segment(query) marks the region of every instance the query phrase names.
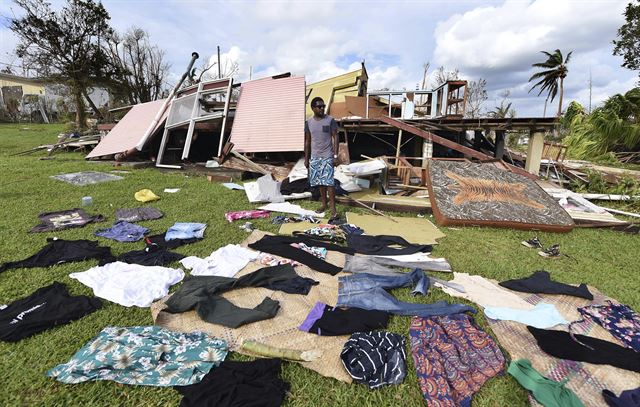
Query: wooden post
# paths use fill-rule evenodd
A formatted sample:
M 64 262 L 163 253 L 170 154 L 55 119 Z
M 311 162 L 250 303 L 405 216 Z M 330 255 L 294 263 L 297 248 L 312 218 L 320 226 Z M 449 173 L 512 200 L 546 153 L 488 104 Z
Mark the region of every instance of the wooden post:
M 403 132 L 400 128 L 398 135 L 396 150 L 396 154 L 395 165 L 398 166 L 399 164 L 400 151 L 401 147 L 402 139 L 402 134 Z
M 495 146 L 494 155 L 496 159 L 502 159 L 504 154 L 505 144 L 505 131 L 503 130 L 496 130 L 495 133 Z
M 542 155 L 544 143 L 544 133 L 538 130 L 531 130 L 528 144 L 528 148 L 527 157 L 525 165 L 525 170 L 530 173 L 535 175 L 539 175 L 540 166 Z

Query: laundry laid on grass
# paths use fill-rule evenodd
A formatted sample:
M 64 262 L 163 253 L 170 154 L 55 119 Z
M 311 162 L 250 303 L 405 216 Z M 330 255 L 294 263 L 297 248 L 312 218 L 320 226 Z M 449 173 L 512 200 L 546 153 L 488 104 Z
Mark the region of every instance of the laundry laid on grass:
M 178 261 L 184 258 L 185 256 L 181 254 L 169 251 L 157 245 L 152 244 L 147 246 L 141 250 L 135 250 L 121 254 L 117 258 L 118 261 L 126 263 L 143 265 L 144 266 L 163 266 L 175 261 Z M 104 265 L 102 262 L 100 265 Z
M 228 291 L 245 287 L 263 287 L 292 294 L 306 295 L 318 282 L 308 278 L 299 276 L 290 264 L 263 268 L 252 273 L 244 275 L 236 279 L 218 276 L 189 276 L 179 288 L 166 302 L 168 312 L 175 313 L 180 313 L 195 309 L 199 316 L 205 321 L 230 327 L 235 328 L 245 324 L 272 318 L 276 315 L 280 307 L 279 302 L 266 297 L 252 309 L 238 307 L 220 295 Z
M 68 276 L 93 289 L 94 295 L 127 307 L 135 306 L 142 307 L 149 307 L 154 300 L 164 297 L 171 286 L 180 282 L 184 277 L 184 272 L 180 269 L 175 269 L 158 266 L 147 266 L 124 263 L 118 261 L 95 267 L 83 272 L 72 273 Z
M 212 406 L 220 407 L 251 406 L 276 407 L 281 406 L 287 395 L 290 385 L 281 378 L 281 359 L 258 359 L 254 361 L 225 361 L 219 366 L 209 371 L 200 382 L 191 385 L 174 387 L 183 397 L 180 403 L 180 407 L 189 407 Z
M 405 338 L 401 335 L 389 332 L 382 331 L 380 332 L 356 332 L 346 342 L 340 355 L 343 365 L 356 382 L 364 384 L 372 389 L 387 385 L 396 385 L 402 383 L 407 373 L 405 346 Z
M 200 382 L 209 371 L 220 365 L 227 355 L 228 349 L 225 341 L 210 337 L 200 332 L 188 333 L 177 333 L 155 326 L 135 326 L 131 327 L 107 327 L 75 353 L 70 360 L 47 371 L 47 375 L 63 383 L 74 384 L 94 380 L 109 380 L 124 384 L 152 386 L 185 386 Z
M 134 242 L 142 239 L 145 234 L 149 232 L 149 229 L 135 224 L 120 220 L 114 223 L 114 225 L 110 228 L 104 229 L 100 229 L 94 233 L 97 236 L 114 240 L 121 242 Z
M 179 239 L 183 240 L 192 239 L 202 239 L 204 236 L 204 232 L 208 225 L 201 223 L 177 222 L 168 229 L 164 237 L 166 241 L 174 240 Z
M 29 232 L 42 232 L 62 230 L 64 229 L 82 227 L 93 222 L 100 222 L 105 220 L 104 216 L 100 215 L 89 215 L 82 209 L 76 208 L 74 209 L 52 212 L 48 212 L 39 214 L 38 217 L 41 223 L 33 227 Z
M 102 307 L 102 303 L 98 298 L 83 295 L 75 296 L 69 295 L 67 285 L 57 282 L 39 289 L 26 297 L 13 301 L 0 311 L 0 340 L 8 342 L 16 342 L 22 339 L 39 333 L 48 329 L 74 321 L 94 312 Z
M 428 406 L 438 406 L 442 405 L 463 406 L 471 405 L 472 397 L 486 381 L 502 373 L 505 367 L 505 359 L 501 351 L 490 335 L 476 325 L 471 316 L 464 314 L 452 314 L 443 316 L 413 317 L 409 329 L 410 345 L 419 385 Z
M 116 219 L 118 221 L 123 221 L 135 223 L 136 222 L 148 220 L 153 220 L 162 218 L 163 216 L 162 212 L 155 208 L 148 206 L 149 207 L 129 208 L 125 208 L 117 209 L 115 213 Z
M 248 262 L 255 261 L 258 257 L 258 252 L 241 247 L 237 245 L 228 245 L 214 251 L 207 258 L 200 258 L 193 256 L 183 258 L 180 262 L 184 267 L 191 270 L 191 275 L 196 276 L 213 276 L 232 277 L 239 271 L 246 266 Z

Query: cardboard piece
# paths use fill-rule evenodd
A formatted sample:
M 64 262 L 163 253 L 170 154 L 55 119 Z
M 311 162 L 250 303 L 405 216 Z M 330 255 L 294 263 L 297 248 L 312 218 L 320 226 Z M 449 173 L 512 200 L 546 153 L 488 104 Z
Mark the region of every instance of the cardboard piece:
M 396 222 L 382 216 L 347 212 L 346 214 L 347 222 L 354 224 L 364 230 L 367 235 L 394 235 L 402 237 L 410 243 L 419 244 L 438 244 L 437 239 L 447 236 L 426 218 L 410 217 L 392 217 Z

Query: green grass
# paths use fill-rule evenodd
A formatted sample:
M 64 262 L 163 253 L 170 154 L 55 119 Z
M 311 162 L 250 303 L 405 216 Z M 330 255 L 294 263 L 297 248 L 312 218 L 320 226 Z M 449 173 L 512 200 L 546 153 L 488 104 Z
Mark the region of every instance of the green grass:
M 202 177 L 187 176 L 178 172 L 161 172 L 155 169 L 128 170 L 121 181 L 78 187 L 51 179 L 50 175 L 87 170 L 110 171 L 113 167 L 107 164 L 85 162 L 81 153 L 57 153 L 52 160 L 39 160 L 47 154 L 42 152 L 27 156 L 8 156 L 44 143 L 53 143 L 62 125 L 0 125 L 0 209 L 3 215 L 0 221 L 0 262 L 22 259 L 39 250 L 47 237 L 56 236 L 67 239 L 91 239 L 95 230 L 111 224 L 116 208 L 140 206 L 133 196 L 138 189 L 149 188 L 163 197 L 153 205 L 165 213 L 163 219 L 141 223 L 156 233 L 164 231 L 177 220 L 203 222 L 209 225 L 203 241 L 176 249 L 183 254 L 205 256 L 222 245 L 241 242 L 247 234 L 222 218 L 226 211 L 252 208 L 241 191 L 231 191 Z M 483 228 L 442 228 L 447 235 L 434 250 L 434 255 L 448 258 L 454 270 L 500 279 L 528 276 L 532 271 L 544 268 L 552 273 L 554 279 L 569 283 L 586 282 L 635 309 L 640 309 L 640 280 L 637 257 L 640 246 L 640 237 L 604 230 L 579 229 L 567 234 L 538 233 L 539 238 L 546 244 L 559 243 L 562 250 L 576 259 L 545 260 L 519 242 L 532 236 L 533 232 Z M 2 375 L 3 390 L 0 395 L 0 406 L 35 405 L 58 406 L 76 405 L 101 406 L 125 405 L 130 406 L 178 405 L 180 397 L 173 389 L 128 386 L 110 382 L 95 382 L 73 385 L 61 384 L 45 376 L 46 371 L 57 364 L 66 362 L 80 347 L 106 326 L 149 325 L 152 320 L 148 309 L 128 308 L 105 301 L 102 309 L 82 319 L 13 344 L 0 343 L 0 371 Z M 287 406 L 371 406 L 424 405 L 410 357 L 409 374 L 403 384 L 372 391 L 361 385 L 349 385 L 321 376 L 294 363 L 284 364 L 283 375 L 292 384 Z M 66 283 L 73 294 L 91 294 L 91 290 L 68 277 L 68 273 L 86 270 L 95 265 L 95 260 L 43 268 L 10 270 L 0 274 L 0 303 L 8 303 L 54 281 Z M 107 222 L 51 233 L 29 234 L 28 230 L 37 223 L 37 215 L 42 212 L 79 207 L 82 196 L 92 195 L 94 203 L 87 212 L 105 214 Z M 511 377 L 503 376 L 489 381 L 474 398 L 474 406 L 526 406 L 526 393 Z M 402 300 L 430 302 L 451 297 L 434 288 L 425 299 L 411 297 L 407 288 L 392 292 Z M 392 317 L 390 331 L 407 334 L 409 317 Z M 138 245 L 108 241 L 118 255 Z M 276 228 L 265 219 L 253 222 L 262 230 L 275 232 Z M 163 188 L 182 188 L 178 194 L 162 194 Z M 486 322 L 480 313 L 475 319 L 486 329 Z M 316 203 L 302 202 L 303 206 L 314 208 Z M 233 359 L 245 359 L 235 354 Z

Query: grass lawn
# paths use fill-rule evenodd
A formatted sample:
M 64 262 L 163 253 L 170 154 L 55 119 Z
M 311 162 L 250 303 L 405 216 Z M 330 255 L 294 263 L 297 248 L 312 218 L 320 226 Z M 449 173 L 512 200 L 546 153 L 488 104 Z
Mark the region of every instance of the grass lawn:
M 116 208 L 141 206 L 132 195 L 141 188 L 149 188 L 163 198 L 152 204 L 166 214 L 162 219 L 140 223 L 156 233 L 164 231 L 176 221 L 204 222 L 209 225 L 204 240 L 175 250 L 186 255 L 206 256 L 220 246 L 241 241 L 247 236 L 237 225 L 225 221 L 223 215 L 227 211 L 253 208 L 242 191 L 231 191 L 202 177 L 186 176 L 179 172 L 161 172 L 154 168 L 133 170 L 124 167 L 117 169 L 131 171 L 124 180 L 80 187 L 50 179 L 51 175 L 81 171 L 111 171 L 113 167 L 107 164 L 85 162 L 81 153 L 57 153 L 52 160 L 41 160 L 47 153 L 41 152 L 26 156 L 9 156 L 17 152 L 55 141 L 62 125 L 0 125 L 0 211 L 0 263 L 29 257 L 44 245 L 47 237 L 57 236 L 66 239 L 98 239 L 118 254 L 140 247 L 143 243 L 127 244 L 93 237 L 93 231 L 112 224 Z M 448 258 L 454 270 L 499 279 L 522 277 L 543 268 L 551 272 L 553 279 L 568 283 L 585 282 L 640 311 L 640 275 L 637 268 L 640 237 L 605 230 L 578 229 L 566 234 L 538 233 L 543 243 L 559 243 L 562 250 L 576 259 L 545 260 L 519 242 L 533 236 L 533 232 L 483 228 L 442 228 L 446 235 L 435 248 L 434 255 Z M 45 372 L 57 364 L 66 362 L 79 348 L 106 326 L 152 325 L 151 313 L 145 308 L 126 308 L 105 300 L 102 309 L 79 320 L 13 344 L 0 343 L 0 368 L 3 389 L 0 395 L 0 406 L 66 406 L 70 405 L 107 406 L 121 405 L 134 406 L 179 405 L 180 397 L 174 389 L 123 385 L 112 382 L 91 382 L 74 385 L 61 384 L 45 376 Z M 321 376 L 294 363 L 284 363 L 283 374 L 291 386 L 286 406 L 412 406 L 424 404 L 410 356 L 409 373 L 403 384 L 372 391 L 362 385 L 349 385 Z M 66 283 L 73 294 L 92 295 L 91 290 L 68 277 L 68 273 L 86 270 L 96 265 L 95 260 L 43 268 L 9 270 L 0 275 L 0 304 L 11 302 L 55 281 Z M 42 212 L 80 207 L 82 196 L 92 196 L 94 204 L 87 209 L 90 214 L 100 213 L 107 217 L 107 222 L 56 232 L 29 234 L 28 230 L 37 223 L 37 215 Z M 473 406 L 522 406 L 527 404 L 525 391 L 509 376 L 503 376 L 489 381 L 474 398 Z M 412 298 L 408 289 L 399 289 L 392 292 L 402 300 L 430 302 L 450 298 L 436 288 L 425 298 Z M 408 335 L 409 317 L 393 317 L 389 330 Z M 277 228 L 266 219 L 253 222 L 262 230 L 276 232 Z M 163 188 L 182 188 L 178 194 L 163 194 Z M 475 319 L 486 329 L 484 317 L 479 313 Z M 317 203 L 305 201 L 302 206 L 313 208 Z M 244 359 L 233 353 L 232 359 Z M 348 209 L 339 207 L 341 214 Z

